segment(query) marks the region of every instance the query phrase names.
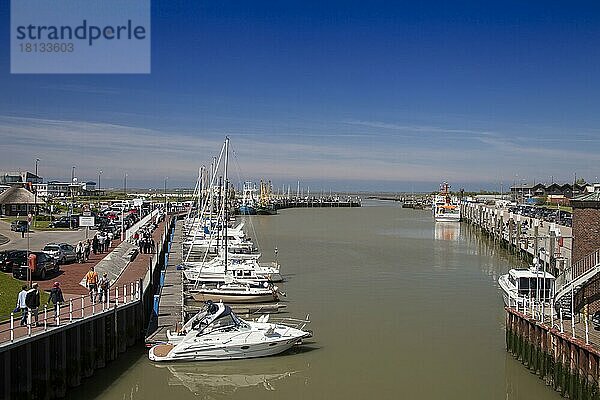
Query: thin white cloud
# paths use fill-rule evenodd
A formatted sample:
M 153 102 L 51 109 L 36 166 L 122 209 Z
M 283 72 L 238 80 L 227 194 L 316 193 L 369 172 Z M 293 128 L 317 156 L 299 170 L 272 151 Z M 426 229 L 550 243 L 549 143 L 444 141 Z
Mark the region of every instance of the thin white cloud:
M 437 126 L 417 125 L 402 125 L 391 123 L 376 121 L 346 120 L 342 122 L 346 124 L 361 126 L 371 128 L 377 128 L 381 129 L 402 131 L 420 133 L 443 134 L 464 134 L 482 136 L 488 136 L 493 135 L 493 132 L 482 130 L 461 129 L 455 128 L 446 128 Z
M 377 130 L 400 129 L 401 125 L 381 126 L 377 123 L 369 123 L 374 131 L 364 136 L 339 130 L 339 123 L 334 123 L 328 132 L 326 123 L 319 126 L 327 135 L 308 129 L 304 135 L 281 135 L 279 130 L 252 131 L 257 127 L 229 131 L 232 141 L 232 177 L 257 179 L 262 178 L 292 182 L 298 179 L 329 181 L 437 182 L 442 178 L 462 182 L 507 181 L 518 172 L 523 176 L 536 176 L 542 172 L 559 177 L 561 173 L 568 177 L 573 171 L 599 161 L 600 157 L 593 147 L 577 150 L 564 150 L 554 144 L 548 146 L 483 131 L 411 126 L 412 132 L 429 129 L 434 135 L 406 140 Z M 40 169 L 42 176 L 66 179 L 70 174 L 72 164 L 77 166 L 77 175 L 84 179 L 96 179 L 99 168 L 103 170 L 102 180 L 118 186 L 126 171 L 130 182 L 140 181 L 147 185 L 155 185 L 168 176 L 170 182 L 181 181 L 193 185 L 199 165 L 210 163 L 210 159 L 220 149 L 225 133 L 214 131 L 191 133 L 107 123 L 0 116 L 0 138 L 4 155 L 0 160 L 0 169 L 32 169 L 35 158 L 41 158 Z M 444 133 L 461 136 L 452 146 L 435 140 L 435 135 Z M 362 122 L 350 125 L 363 126 Z M 468 140 L 460 135 L 471 136 Z

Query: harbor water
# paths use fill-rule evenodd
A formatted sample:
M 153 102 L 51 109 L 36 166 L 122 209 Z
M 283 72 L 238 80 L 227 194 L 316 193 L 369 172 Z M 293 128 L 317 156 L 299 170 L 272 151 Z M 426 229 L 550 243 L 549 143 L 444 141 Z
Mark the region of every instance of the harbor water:
M 314 337 L 302 346 L 277 357 L 222 362 L 157 364 L 149 362 L 144 348 L 133 350 L 95 375 L 89 382 L 69 392 L 69 397 L 77 399 L 312 399 L 560 399 L 557 394 L 506 352 L 503 303 L 497 286 L 497 277 L 519 262 L 465 223 L 434 223 L 429 211 L 404 209 L 392 201 L 369 201 L 360 208 L 298 209 L 281 210 L 278 216 L 247 216 L 246 231 L 260 247 L 264 261 L 273 260 L 275 246 L 286 282 L 281 287 L 287 294 L 285 316 L 303 317 L 309 312 Z

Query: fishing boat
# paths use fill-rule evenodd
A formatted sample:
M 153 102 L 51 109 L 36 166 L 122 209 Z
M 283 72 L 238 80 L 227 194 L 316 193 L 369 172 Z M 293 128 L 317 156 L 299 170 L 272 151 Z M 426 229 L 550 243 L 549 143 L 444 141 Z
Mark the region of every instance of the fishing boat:
M 554 296 L 555 277 L 551 274 L 534 267 L 526 269 L 512 269 L 506 274 L 500 276 L 498 280 L 499 285 L 502 290 L 504 304 L 509 307 L 520 308 L 524 308 L 527 302 L 532 300 L 540 302 L 551 302 Z
M 432 207 L 434 218 L 436 222 L 460 222 L 461 218 L 460 205 L 457 199 L 452 197 L 450 193 L 450 186 L 447 182 L 443 182 L 440 186 L 440 190 L 439 194 L 435 196 Z
M 260 192 L 258 205 L 256 207 L 256 213 L 259 215 L 277 215 L 277 209 L 273 200 L 272 195 L 272 186 L 271 181 L 266 181 L 260 180 Z
M 256 197 L 257 189 L 255 183 L 250 181 L 246 181 L 243 186 L 243 190 L 241 203 L 238 210 L 241 215 L 256 215 Z
M 309 322 L 308 317 L 304 320 L 298 320 L 288 319 L 288 323 L 276 323 L 268 322 L 268 314 L 255 321 L 246 321 L 240 318 L 232 311 L 230 307 L 222 303 L 207 302 L 206 306 L 187 322 L 179 332 L 167 332 L 168 343 L 155 345 L 149 351 L 149 359 L 156 362 L 173 361 L 199 361 L 254 358 L 269 356 L 281 353 L 300 343 L 305 338 L 312 336 L 310 332 L 302 330 Z

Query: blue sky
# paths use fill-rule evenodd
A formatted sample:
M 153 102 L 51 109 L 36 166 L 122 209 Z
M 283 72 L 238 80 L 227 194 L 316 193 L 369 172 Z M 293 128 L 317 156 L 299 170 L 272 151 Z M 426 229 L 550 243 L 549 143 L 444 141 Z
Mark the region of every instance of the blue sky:
M 254 2 L 152 1 L 152 73 L 148 75 L 10 75 L 9 46 L 0 46 L 0 169 L 32 169 L 36 158 L 40 158 L 40 172 L 44 177 L 67 179 L 74 164 L 81 179 L 95 179 L 101 168 L 103 184 L 119 187 L 126 171 L 129 186 L 162 187 L 165 175 L 173 186 L 193 186 L 198 166 L 208 163 L 228 134 L 234 151 L 234 179 L 272 179 L 277 188 L 300 180 L 312 190 L 435 190 L 443 179 L 470 190 L 506 187 L 517 181 L 571 181 L 575 173 L 593 182 L 600 173 L 600 54 L 600 7 L 591 2 L 468 2 L 292 1 Z M 0 2 L 0 41 L 9 42 L 9 2 Z

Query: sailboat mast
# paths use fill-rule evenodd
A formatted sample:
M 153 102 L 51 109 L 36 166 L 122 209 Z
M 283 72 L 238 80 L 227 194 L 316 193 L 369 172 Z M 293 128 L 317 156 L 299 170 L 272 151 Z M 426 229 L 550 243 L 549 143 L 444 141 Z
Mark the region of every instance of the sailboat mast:
M 223 201 L 224 211 L 224 257 L 225 273 L 227 272 L 228 252 L 227 246 L 228 242 L 227 226 L 228 224 L 228 208 L 227 204 L 228 190 L 228 155 L 229 139 L 230 138 L 226 137 L 225 144 L 225 149 L 224 172 L 224 180 L 225 178 L 224 188 L 225 188 Z

